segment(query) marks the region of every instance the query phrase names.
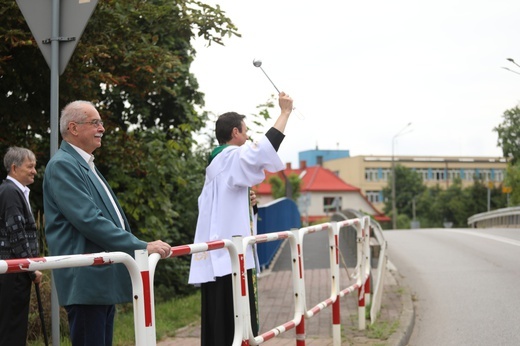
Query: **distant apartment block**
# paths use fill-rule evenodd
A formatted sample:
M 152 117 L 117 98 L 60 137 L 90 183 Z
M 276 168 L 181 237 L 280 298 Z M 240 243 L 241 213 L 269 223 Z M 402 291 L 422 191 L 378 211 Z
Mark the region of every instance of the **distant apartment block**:
M 420 156 L 394 156 L 395 164 L 410 168 L 418 173 L 422 178 L 425 185 L 430 187 L 438 185 L 442 188 L 448 188 L 456 178 L 460 178 L 464 187 L 472 185 L 476 177 L 485 182 L 492 183 L 496 186 L 500 186 L 504 180 L 507 164 L 507 159 L 499 157 L 486 157 Z M 327 168 L 336 174 L 344 181 L 359 188 L 369 201 L 379 210 L 383 210 L 385 198 L 382 191 L 391 182 L 392 164 L 392 156 L 354 156 L 328 160 L 323 160 L 323 167 Z

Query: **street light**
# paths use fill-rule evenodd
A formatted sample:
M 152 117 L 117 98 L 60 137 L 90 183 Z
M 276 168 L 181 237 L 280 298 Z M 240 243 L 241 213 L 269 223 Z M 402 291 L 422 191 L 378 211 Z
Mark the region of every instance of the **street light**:
M 515 65 L 515 66 L 520 67 L 520 65 L 517 63 L 511 58 L 507 58 L 506 60 L 510 62 Z M 502 68 L 507 70 L 516 74 L 519 74 L 520 76 L 520 72 L 513 70 L 507 67 L 502 67 Z
M 391 167 L 392 173 L 392 225 L 393 229 L 397 228 L 397 222 L 396 199 L 396 192 L 395 181 L 396 183 L 395 174 L 395 167 L 394 150 L 395 142 L 396 138 L 400 136 L 410 132 L 411 130 L 407 132 L 404 131 L 410 127 L 412 123 L 410 122 L 396 134 L 392 137 L 392 159 L 391 163 L 392 163 Z

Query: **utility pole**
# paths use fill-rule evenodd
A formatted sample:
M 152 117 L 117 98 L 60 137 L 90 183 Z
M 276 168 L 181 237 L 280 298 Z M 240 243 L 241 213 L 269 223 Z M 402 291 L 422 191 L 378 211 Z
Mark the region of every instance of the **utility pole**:
M 64 71 L 95 8 L 99 0 L 64 1 L 60 0 L 17 0 L 18 5 L 50 69 L 50 154 L 51 158 L 58 150 L 59 98 L 59 77 Z M 55 285 L 51 274 L 51 287 L 52 345 L 60 346 L 59 313 L 59 307 Z

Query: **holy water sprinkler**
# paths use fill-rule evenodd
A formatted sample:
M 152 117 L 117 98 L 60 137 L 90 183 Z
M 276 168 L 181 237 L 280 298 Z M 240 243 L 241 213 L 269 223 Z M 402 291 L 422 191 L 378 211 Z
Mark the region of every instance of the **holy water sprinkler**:
M 274 87 L 278 93 L 279 94 L 281 93 L 274 83 L 263 69 L 261 66 L 263 61 L 256 59 L 253 60 L 253 64 L 255 67 L 259 67 Z
M 279 94 L 281 93 L 274 83 L 263 69 L 261 66 L 262 65 L 262 61 L 258 59 L 254 59 L 253 61 L 253 65 L 256 67 L 260 68 L 264 74 L 274 87 L 278 93 Z M 297 116 L 301 119 L 303 120 L 305 118 L 301 112 L 297 111 Z M 293 107 L 293 111 L 295 111 L 297 107 Z

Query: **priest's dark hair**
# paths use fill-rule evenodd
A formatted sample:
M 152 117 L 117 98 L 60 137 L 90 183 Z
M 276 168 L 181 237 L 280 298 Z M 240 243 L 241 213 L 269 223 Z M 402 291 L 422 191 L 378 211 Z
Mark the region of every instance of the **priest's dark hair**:
M 219 116 L 216 122 L 215 132 L 219 145 L 223 145 L 232 139 L 232 132 L 235 127 L 238 128 L 239 132 L 242 132 L 242 122 L 245 117 L 244 115 L 239 114 L 235 112 L 228 112 Z

